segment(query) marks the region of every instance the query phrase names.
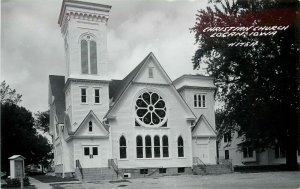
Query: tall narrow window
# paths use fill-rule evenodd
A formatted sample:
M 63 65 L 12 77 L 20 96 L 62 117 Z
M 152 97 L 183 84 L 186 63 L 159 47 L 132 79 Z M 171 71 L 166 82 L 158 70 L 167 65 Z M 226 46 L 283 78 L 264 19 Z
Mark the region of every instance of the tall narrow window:
M 154 139 L 154 156 L 155 158 L 159 158 L 160 156 L 160 140 L 159 136 L 155 136 Z
M 253 149 L 250 147 L 244 147 L 243 150 L 243 157 L 246 158 L 252 158 L 253 156 Z
M 224 135 L 224 142 L 231 142 L 231 132 L 230 131 L 226 133 Z
M 183 140 L 181 136 L 179 136 L 178 139 L 177 143 L 178 141 L 178 157 L 184 157 L 184 144 Z
M 88 42 L 86 40 L 82 40 L 81 43 L 81 65 L 82 73 L 84 74 L 88 74 Z
M 83 74 L 97 74 L 97 46 L 96 42 L 91 39 L 91 36 L 87 35 L 81 41 L 81 69 Z
M 92 132 L 93 131 L 93 127 L 92 122 L 91 120 L 89 123 L 89 132 Z
M 126 144 L 126 140 L 124 136 L 121 136 L 119 141 L 120 149 L 120 159 L 126 159 L 127 158 L 127 154 L 126 149 L 127 148 Z
M 137 158 L 143 158 L 143 140 L 141 136 L 137 136 L 136 140 L 137 152 Z
M 202 95 L 202 107 L 206 107 L 205 100 L 205 95 Z
M 95 89 L 95 103 L 98 103 L 96 104 L 100 103 L 100 89 Z
M 98 147 L 92 147 L 93 154 L 91 155 L 95 156 L 93 155 L 98 155 Z
M 152 158 L 152 151 L 151 138 L 148 134 L 145 138 L 145 144 L 146 158 Z
M 96 42 L 94 41 L 90 41 L 90 64 L 91 74 L 97 74 L 97 49 Z
M 87 102 L 86 99 L 86 88 L 81 88 L 81 101 L 82 103 L 86 103 Z
M 275 158 L 285 158 L 286 157 L 286 153 L 284 149 L 278 145 L 276 145 L 275 148 Z
M 168 138 L 165 134 L 162 139 L 163 147 L 163 157 L 169 157 L 169 151 Z
M 206 106 L 206 98 L 205 94 L 195 94 L 194 97 L 194 107 L 199 108 L 205 108 Z
M 225 150 L 225 159 L 229 159 L 229 150 Z

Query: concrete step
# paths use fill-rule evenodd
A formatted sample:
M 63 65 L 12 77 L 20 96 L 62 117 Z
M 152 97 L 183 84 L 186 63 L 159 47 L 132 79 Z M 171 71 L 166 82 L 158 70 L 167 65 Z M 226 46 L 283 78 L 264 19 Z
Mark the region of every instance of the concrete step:
M 117 175 L 115 171 L 113 169 L 109 168 L 82 168 L 81 173 L 79 169 L 77 170 L 76 171 L 76 178 L 77 176 L 79 180 L 87 181 L 91 181 L 108 180 L 117 180 Z
M 219 164 L 215 165 L 208 165 L 204 166 L 202 165 L 194 166 L 193 169 L 193 173 L 196 174 L 200 175 L 211 174 L 220 174 L 231 173 L 232 171 L 231 167 L 227 165 L 222 164 Z

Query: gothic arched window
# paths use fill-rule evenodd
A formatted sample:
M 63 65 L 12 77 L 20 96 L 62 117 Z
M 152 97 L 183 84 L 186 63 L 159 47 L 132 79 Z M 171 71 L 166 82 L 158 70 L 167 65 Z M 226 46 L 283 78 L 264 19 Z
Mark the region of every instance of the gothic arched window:
M 136 114 L 136 120 L 140 125 L 151 126 L 164 126 L 167 120 L 166 111 L 166 106 L 165 102 L 162 97 L 155 92 L 146 91 L 137 98 L 135 106 Z
M 126 147 L 127 149 L 126 140 L 124 136 L 121 136 L 119 141 L 120 151 L 120 159 L 126 159 L 127 157 L 127 152 Z
M 168 140 L 168 136 L 164 135 L 162 138 L 163 152 L 163 157 L 169 157 L 169 147 Z
M 177 143 L 178 141 L 178 157 L 184 157 L 184 144 L 183 140 L 181 136 L 179 136 L 178 139 Z
M 89 123 L 89 132 L 92 132 L 93 131 L 93 127 L 92 122 L 91 120 Z
M 85 35 L 81 40 L 81 70 L 83 74 L 96 74 L 98 73 L 97 68 L 97 45 L 95 41 L 89 35 Z
M 141 136 L 137 136 L 136 138 L 136 142 L 137 154 L 137 158 L 143 158 L 143 140 Z
M 154 139 L 154 156 L 155 158 L 159 158 L 160 156 L 160 137 L 159 136 L 155 136 Z
M 152 149 L 151 138 L 148 134 L 145 138 L 145 146 L 146 158 L 152 158 Z

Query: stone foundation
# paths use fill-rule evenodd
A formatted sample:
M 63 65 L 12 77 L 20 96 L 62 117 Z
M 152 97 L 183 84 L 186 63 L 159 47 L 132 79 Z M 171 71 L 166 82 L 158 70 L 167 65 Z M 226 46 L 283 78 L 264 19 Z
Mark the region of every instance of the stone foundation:
M 173 175 L 192 174 L 192 170 L 191 167 L 183 167 L 179 168 L 177 167 L 173 167 L 171 168 L 148 168 L 130 169 L 119 169 L 119 175 L 125 179 L 128 178 L 135 178 L 152 177 L 169 176 Z

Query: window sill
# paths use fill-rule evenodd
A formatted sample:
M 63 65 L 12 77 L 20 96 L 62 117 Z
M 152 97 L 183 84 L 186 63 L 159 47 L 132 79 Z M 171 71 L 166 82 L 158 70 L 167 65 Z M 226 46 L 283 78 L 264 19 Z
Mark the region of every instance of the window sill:
M 207 109 L 207 107 L 193 107 L 196 109 Z
M 81 101 L 81 105 L 88 105 L 88 103 L 82 103 Z
M 134 158 L 137 160 L 170 160 L 173 158 L 169 157 L 162 157 L 158 158 Z
M 94 105 L 101 105 L 103 103 L 94 103 Z
M 120 159 L 120 158 L 117 160 L 122 161 L 129 161 L 129 159 L 128 158 L 124 159 Z
M 187 157 L 176 157 L 179 159 L 187 159 Z

